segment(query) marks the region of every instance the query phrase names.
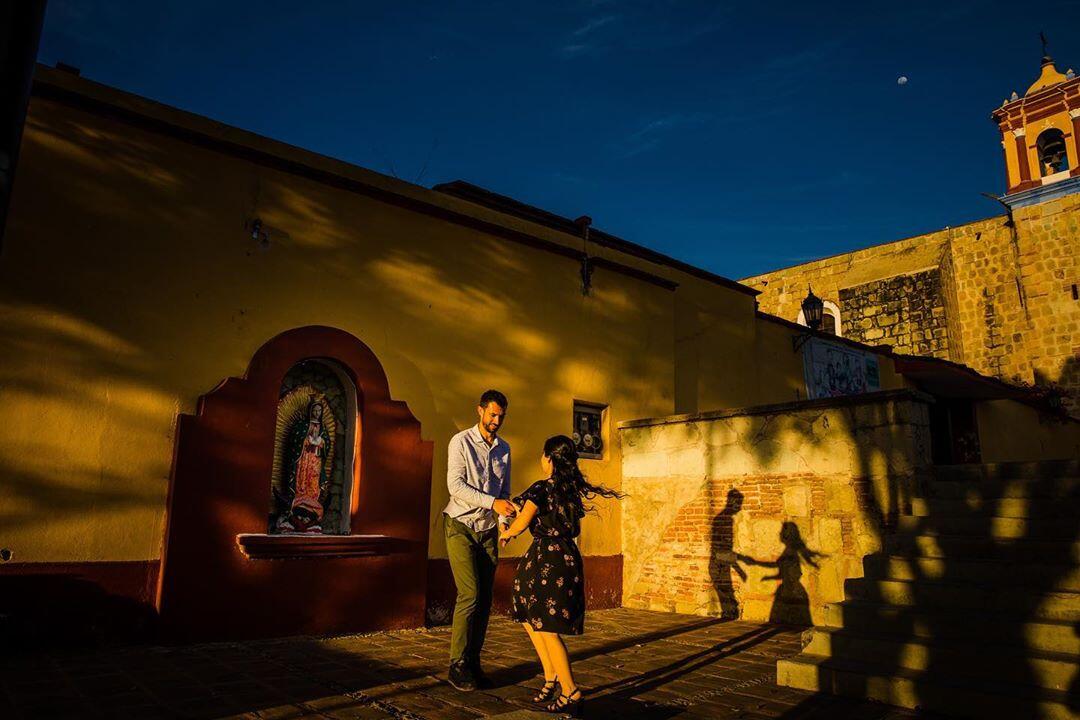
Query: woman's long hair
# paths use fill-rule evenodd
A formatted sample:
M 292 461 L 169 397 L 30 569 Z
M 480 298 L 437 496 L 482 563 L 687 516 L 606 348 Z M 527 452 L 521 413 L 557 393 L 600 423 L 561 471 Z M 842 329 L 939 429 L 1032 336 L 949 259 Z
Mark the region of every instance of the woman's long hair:
M 560 506 L 574 509 L 579 516 L 596 508 L 591 505 L 586 505 L 585 501 L 597 496 L 621 499 L 625 495 L 618 491 L 589 483 L 578 466 L 578 455 L 573 441 L 565 435 L 558 435 L 549 438 L 544 444 L 543 453 L 552 463 L 552 478 L 555 484 L 555 493 Z

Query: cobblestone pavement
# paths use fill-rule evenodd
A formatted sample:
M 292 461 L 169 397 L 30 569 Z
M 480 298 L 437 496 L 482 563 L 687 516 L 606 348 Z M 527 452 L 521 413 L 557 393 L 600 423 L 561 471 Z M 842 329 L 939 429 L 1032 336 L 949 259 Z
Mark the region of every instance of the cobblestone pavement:
M 492 621 L 484 654 L 484 665 L 496 688 L 461 694 L 444 682 L 450 630 L 441 628 L 324 638 L 303 638 L 179 647 L 125 647 L 86 652 L 45 652 L 0 656 L 0 718 L 271 718 L 281 720 L 296 718 L 469 720 L 480 717 L 532 718 L 553 716 L 523 711 L 543 675 L 523 629 L 506 619 Z M 669 719 L 906 720 L 917 715 L 886 706 L 802 692 L 775 686 L 775 660 L 799 652 L 799 630 L 684 615 L 621 609 L 589 613 L 585 635 L 568 640 L 579 682 L 589 695 L 585 718 Z

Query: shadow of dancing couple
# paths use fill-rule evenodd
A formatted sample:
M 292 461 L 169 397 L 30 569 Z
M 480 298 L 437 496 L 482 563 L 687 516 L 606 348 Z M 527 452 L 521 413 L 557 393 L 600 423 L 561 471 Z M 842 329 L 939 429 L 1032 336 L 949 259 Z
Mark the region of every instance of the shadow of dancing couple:
M 732 574 L 737 575 L 744 583 L 748 577 L 742 565 L 775 568 L 775 574 L 762 576 L 759 581 L 779 581 L 770 611 L 768 623 L 802 626 L 812 625 L 809 596 L 802 582 L 803 562 L 815 569 L 819 566 L 817 560 L 827 555 L 810 549 L 803 540 L 798 525 L 790 520 L 782 521 L 779 536 L 784 549 L 775 560 L 760 560 L 734 551 L 734 522 L 743 505 L 743 495 L 737 488 L 728 490 L 725 507 L 713 518 L 711 532 L 710 575 L 719 603 L 722 618 L 740 618 L 741 614 Z
M 587 502 L 593 497 L 620 498 L 619 492 L 589 483 L 579 468 L 574 440 L 561 434 L 546 440 L 540 460 L 541 478 L 511 500 L 511 454 L 509 444 L 497 434 L 507 418 L 508 398 L 496 389 L 483 392 L 477 407 L 478 423 L 452 437 L 448 447 L 447 481 L 450 499 L 443 512 L 447 553 L 458 594 L 453 615 L 448 681 L 462 692 L 492 686 L 481 666 L 480 659 L 491 611 L 499 548 L 528 529 L 533 541 L 519 560 L 512 587 L 512 616 L 524 628 L 543 668 L 545 681 L 532 700 L 552 713 L 579 715 L 585 698 L 575 680 L 563 636 L 583 633 L 585 606 L 584 570 L 576 542 L 582 518 L 591 507 Z

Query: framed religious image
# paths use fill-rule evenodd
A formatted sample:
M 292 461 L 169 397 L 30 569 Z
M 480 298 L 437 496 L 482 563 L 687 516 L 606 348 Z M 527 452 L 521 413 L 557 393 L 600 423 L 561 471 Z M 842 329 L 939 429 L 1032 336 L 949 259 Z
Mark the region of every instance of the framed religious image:
M 603 438 L 603 414 L 607 406 L 583 401 L 575 401 L 573 409 L 573 431 L 571 435 L 579 457 L 586 459 L 602 459 L 604 443 Z

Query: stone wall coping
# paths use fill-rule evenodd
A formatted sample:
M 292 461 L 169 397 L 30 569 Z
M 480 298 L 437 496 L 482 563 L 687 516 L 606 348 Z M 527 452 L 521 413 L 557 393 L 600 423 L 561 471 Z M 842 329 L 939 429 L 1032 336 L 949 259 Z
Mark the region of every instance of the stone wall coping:
M 920 391 L 908 388 L 901 388 L 847 396 L 795 401 L 779 403 L 653 418 L 646 418 L 622 421 L 617 424 L 618 430 L 661 425 L 708 421 L 739 416 L 769 415 L 827 408 L 837 408 L 908 400 L 930 404 L 935 402 L 933 396 Z

